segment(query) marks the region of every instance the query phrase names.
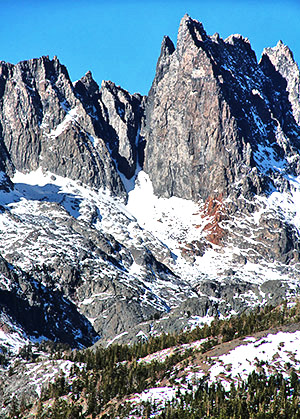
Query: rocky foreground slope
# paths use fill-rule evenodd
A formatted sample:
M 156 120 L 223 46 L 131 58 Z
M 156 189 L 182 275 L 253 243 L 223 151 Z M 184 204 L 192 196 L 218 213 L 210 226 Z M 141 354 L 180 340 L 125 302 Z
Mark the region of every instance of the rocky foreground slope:
M 94 343 L 131 342 L 165 331 L 174 331 L 204 322 L 211 317 L 240 313 L 252 307 L 291 298 L 299 293 L 299 210 L 300 184 L 299 69 L 290 50 L 280 41 L 275 48 L 266 48 L 259 63 L 248 39 L 236 34 L 224 40 L 217 34 L 209 37 L 201 24 L 185 15 L 180 24 L 176 48 L 168 37 L 164 38 L 154 80 L 148 96 L 132 95 L 110 82 L 103 82 L 100 88 L 89 73 L 73 84 L 65 67 L 55 58 L 44 57 L 15 64 L 0 62 L 0 121 L 1 179 L 0 202 L 0 298 L 1 342 L 12 353 L 25 342 L 47 339 L 69 344 L 73 347 L 85 347 Z
M 299 330 L 300 306 L 299 300 L 273 308 L 269 306 L 226 320 L 215 320 L 209 325 L 184 333 L 152 337 L 146 342 L 133 345 L 111 345 L 107 348 L 99 347 L 93 350 L 73 351 L 47 343 L 39 346 L 23 348 L 18 357 L 10 362 L 9 374 L 0 371 L 0 392 L 2 403 L 0 417 L 45 418 L 114 418 L 139 419 L 148 417 L 155 418 L 219 418 L 280 417 L 298 418 L 300 411 L 299 399 L 300 395 L 299 364 Z

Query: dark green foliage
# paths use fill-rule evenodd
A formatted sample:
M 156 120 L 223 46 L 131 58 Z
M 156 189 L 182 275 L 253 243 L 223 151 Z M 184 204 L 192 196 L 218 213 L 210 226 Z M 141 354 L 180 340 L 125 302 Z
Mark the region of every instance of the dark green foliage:
M 286 305 L 275 308 L 267 307 L 226 320 L 214 320 L 210 326 L 198 327 L 191 331 L 178 334 L 164 334 L 150 338 L 147 342 L 130 345 L 112 345 L 107 348 L 99 346 L 96 350 L 72 351 L 57 347 L 58 352 L 52 352 L 54 358 L 60 356 L 78 363 L 84 363 L 84 368 L 74 365 L 72 374 L 76 377 L 70 385 L 62 374 L 42 394 L 39 409 L 39 418 L 74 418 L 97 417 L 105 411 L 105 417 L 114 418 L 114 417 L 127 418 L 133 408 L 130 403 L 117 403 L 130 395 L 155 386 L 165 378 L 173 383 L 181 363 L 188 365 L 196 354 L 193 350 L 180 351 L 175 348 L 172 355 L 163 362 L 139 363 L 138 359 L 160 350 L 207 338 L 197 353 L 206 353 L 219 343 L 228 341 L 232 339 L 283 324 L 295 323 L 300 320 L 300 305 L 298 304 L 289 311 Z M 209 385 L 204 378 L 195 393 L 191 391 L 177 397 L 175 402 L 168 404 L 158 418 L 218 418 L 222 419 L 237 418 L 243 419 L 252 418 L 293 418 L 300 417 L 299 402 L 300 398 L 300 383 L 296 373 L 292 372 L 290 380 L 284 380 L 280 374 L 269 378 L 262 374 L 251 373 L 248 380 L 235 389 L 234 384 L 227 393 L 220 384 Z M 147 403 L 136 408 L 136 414 L 146 418 L 156 412 L 155 407 Z M 44 412 L 42 406 L 49 398 L 56 401 Z M 13 404 L 13 417 L 18 417 L 17 405 Z M 82 411 L 82 400 L 85 400 L 86 410 Z M 113 399 L 115 403 L 109 404 Z
M 161 414 L 157 416 L 157 419 L 187 419 L 200 418 L 207 419 L 211 418 L 224 419 L 271 419 L 278 418 L 295 419 L 300 417 L 299 392 L 298 388 L 299 384 L 299 379 L 295 375 L 291 376 L 290 380 L 283 379 L 282 375 L 274 375 L 268 378 L 266 375 L 253 372 L 249 376 L 247 381 L 237 388 L 231 386 L 230 392 L 226 392 L 220 384 L 216 384 L 208 385 L 204 380 L 200 383 L 196 392 L 192 393 L 187 393 L 166 407 Z
M 107 348 L 99 347 L 94 351 L 88 350 L 84 351 L 74 352 L 70 359 L 79 362 L 86 362 L 88 370 L 93 369 L 103 369 L 109 365 L 113 365 L 119 362 L 130 361 L 144 357 L 152 353 L 168 348 L 179 345 L 193 342 L 200 339 L 209 338 L 209 340 L 202 345 L 202 352 L 206 352 L 218 343 L 218 340 L 225 342 L 260 331 L 285 324 L 300 322 L 300 303 L 298 303 L 292 309 L 288 310 L 285 304 L 276 308 L 270 306 L 260 307 L 249 313 L 244 313 L 226 320 L 215 319 L 210 326 L 197 327 L 191 331 L 185 332 L 178 334 L 162 334 L 158 336 L 152 336 L 145 342 L 136 343 L 132 345 L 112 345 Z

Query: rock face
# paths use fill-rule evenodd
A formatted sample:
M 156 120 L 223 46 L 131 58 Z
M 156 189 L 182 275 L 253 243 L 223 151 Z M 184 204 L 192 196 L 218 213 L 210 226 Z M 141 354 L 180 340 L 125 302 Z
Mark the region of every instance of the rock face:
M 14 333 L 14 327 L 25 331 L 33 340 L 38 339 L 42 336 L 46 339 L 67 343 L 73 347 L 82 347 L 93 344 L 97 339 L 97 334 L 83 315 L 79 313 L 75 305 L 63 298 L 63 293 L 51 287 L 45 286 L 41 281 L 36 281 L 40 275 L 36 275 L 36 278 L 7 263 L 1 256 L 0 258 L 0 274 L 2 278 L 0 292 L 0 296 L 1 320 L 4 315 L 11 320 L 11 329 Z M 3 331 L 3 323 L 1 328 Z M 7 328 L 7 321 L 5 324 Z
M 100 344 L 131 341 L 163 331 L 180 330 L 219 314 L 226 316 L 299 294 L 300 251 L 299 208 L 300 185 L 299 70 L 290 50 L 280 42 L 276 47 L 265 49 L 259 64 L 248 40 L 237 34 L 224 40 L 217 34 L 209 37 L 201 24 L 185 15 L 180 24 L 176 49 L 169 37 L 164 37 L 154 79 L 148 97 L 129 93 L 107 80 L 99 86 L 89 72 L 72 85 L 66 69 L 58 60 L 44 57 L 15 64 L 0 63 L 0 316 L 6 316 L 25 339 L 41 336 L 76 346 L 89 346 L 99 337 Z
M 144 99 L 138 94 L 131 95 L 126 91 L 117 86 L 113 83 L 108 81 L 103 81 L 100 91 L 98 86 L 92 78 L 89 71 L 84 77 L 75 84 L 75 89 L 81 99 L 88 113 L 91 115 L 95 131 L 98 137 L 103 138 L 116 164 L 119 171 L 129 179 L 135 174 L 138 163 L 138 157 L 142 150 L 140 150 L 142 141 L 140 137 L 140 130 L 143 119 L 144 111 Z
M 294 119 L 299 126 L 300 120 L 300 97 L 299 86 L 300 82 L 299 69 L 297 64 L 294 60 L 292 51 L 280 41 L 275 47 L 264 49 L 261 61 L 261 65 L 269 61 L 268 66 L 268 75 L 275 76 L 275 80 L 280 79 L 279 75 L 281 76 L 281 80 L 288 93 L 288 99 L 291 105 Z
M 290 114 L 292 101 L 296 119 L 298 117 L 299 71 L 286 47 L 278 47 L 274 50 L 266 50 L 260 66 L 248 40 L 239 35 L 233 35 L 224 41 L 217 35 L 207 36 L 202 24 L 185 15 L 180 24 L 176 50 L 168 37 L 164 39 L 154 81 L 149 93 L 146 110 L 146 123 L 144 133 L 146 141 L 144 170 L 149 174 L 156 194 L 165 197 L 176 196 L 196 200 L 220 196 L 227 197 L 242 188 L 243 195 L 251 197 L 255 194 L 266 193 L 273 183 L 255 156 L 263 146 L 271 147 L 275 159 L 279 161 L 286 152 L 298 160 L 297 154 L 293 150 L 296 142 L 298 147 L 299 128 Z M 289 71 L 291 65 L 293 70 L 293 76 L 289 82 L 289 97 L 285 94 L 284 77 Z M 270 63 L 274 72 L 265 64 L 269 55 L 275 63 L 275 67 Z M 277 138 L 291 133 L 295 129 L 295 134 L 288 138 Z
M 219 244 L 228 237 L 241 247 L 240 239 L 232 229 L 232 216 L 259 211 L 260 205 L 255 198 L 260 195 L 269 196 L 276 190 L 289 190 L 291 186 L 286 172 L 294 176 L 299 174 L 299 70 L 289 49 L 280 42 L 275 48 L 265 50 L 259 64 L 248 40 L 239 35 L 233 35 L 223 41 L 218 34 L 207 36 L 202 24 L 185 15 L 180 24 L 176 49 L 169 38 L 164 38 L 155 78 L 149 93 L 146 109 L 146 121 L 143 132 L 146 141 L 144 169 L 149 175 L 156 195 L 163 197 L 176 196 L 205 203 L 205 214 L 214 218 L 207 229 L 210 243 Z M 260 219 L 260 228 L 264 231 L 257 238 L 262 245 L 254 246 L 256 252 L 270 260 L 299 260 L 298 234 L 279 215 L 271 214 L 280 225 L 280 234 L 274 234 L 264 219 Z M 245 236 L 256 235 L 254 223 Z M 221 216 L 218 207 L 222 207 Z M 265 253 L 261 247 L 269 250 Z
M 3 139 L 4 147 L 3 153 L 11 174 L 15 170 L 27 173 L 40 167 L 55 174 L 77 180 L 96 188 L 105 188 L 118 195 L 125 191 L 108 148 L 112 129 L 114 129 L 115 142 L 120 136 L 121 142 L 120 156 L 130 152 L 130 146 L 139 140 L 137 122 L 132 122 L 132 128 L 124 129 L 125 121 L 139 121 L 142 113 L 139 109 L 142 98 L 138 96 L 132 99 L 133 106 L 125 112 L 128 100 L 132 96 L 114 86 L 114 94 L 123 98 L 119 102 L 120 109 L 124 108 L 124 116 L 120 110 L 118 115 L 114 115 L 114 121 L 111 126 L 106 119 L 109 109 L 112 115 L 116 105 L 108 99 L 108 103 L 101 108 L 96 103 L 97 86 L 89 74 L 77 83 L 77 89 L 73 87 L 65 67 L 59 63 L 56 57 L 52 60 L 47 57 L 22 62 L 14 66 L 1 61 L 0 72 L 0 135 Z M 83 89 L 87 100 L 83 104 L 79 94 Z M 131 167 L 136 163 L 136 156 L 132 156 Z M 104 87 L 103 95 L 109 96 L 106 92 L 108 88 Z M 138 116 L 132 115 L 138 108 Z M 94 102 L 97 107 L 93 108 Z

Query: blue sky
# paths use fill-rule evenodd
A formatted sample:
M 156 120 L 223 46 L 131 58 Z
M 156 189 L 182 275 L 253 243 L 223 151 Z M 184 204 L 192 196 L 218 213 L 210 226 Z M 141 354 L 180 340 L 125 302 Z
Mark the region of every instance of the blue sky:
M 0 0 L 0 60 L 7 61 L 15 64 L 19 61 L 45 55 L 53 56 L 57 55 L 60 61 L 67 66 L 73 82 L 91 70 L 94 78 L 100 85 L 103 79 L 112 81 L 133 93 L 137 91 L 143 94 L 147 94 L 154 76 L 156 63 L 159 54 L 161 42 L 164 35 L 169 35 L 175 44 L 180 20 L 185 13 L 202 22 L 208 34 L 219 33 L 223 39 L 233 33 L 239 33 L 250 39 L 253 48 L 259 58 L 264 47 L 276 45 L 279 38 L 290 47 L 297 62 L 300 63 L 300 0 L 250 0 L 246 1 L 228 0 L 195 1 L 123 0 L 100 1 L 76 0 Z

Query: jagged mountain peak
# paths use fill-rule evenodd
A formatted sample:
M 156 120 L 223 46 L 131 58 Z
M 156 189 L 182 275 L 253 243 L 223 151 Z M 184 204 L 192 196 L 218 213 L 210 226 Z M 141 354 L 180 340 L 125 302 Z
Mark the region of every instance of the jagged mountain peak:
M 170 55 L 174 52 L 175 48 L 175 47 L 172 41 L 169 37 L 170 36 L 165 35 L 163 38 L 163 40 L 161 46 L 161 55 L 162 53 Z
M 250 45 L 251 45 L 250 40 L 246 37 L 242 36 L 242 35 L 238 33 L 236 34 L 232 34 L 227 37 L 224 41 L 224 42 L 229 44 L 234 45 L 237 43 L 244 43 Z
M 155 81 L 152 83 L 154 84 L 164 77 L 170 63 L 170 57 L 173 53 L 175 51 L 175 47 L 172 41 L 168 36 L 164 36 L 163 39 L 161 46 L 161 50 L 159 58 L 157 62 L 156 68 Z
M 97 94 L 99 90 L 99 86 L 97 82 L 94 79 L 91 71 L 88 71 L 82 78 L 74 83 L 75 88 L 79 83 L 83 83 L 88 92 L 92 95 L 95 94 Z
M 214 141 L 218 142 L 217 150 L 224 146 L 224 132 L 219 131 L 219 115 L 223 106 L 228 108 L 227 113 L 236 111 L 237 106 L 230 106 L 228 98 L 228 85 L 224 83 L 224 79 L 232 76 L 224 72 L 224 67 L 229 68 L 237 77 L 241 67 L 249 68 L 256 60 L 254 53 L 250 48 L 249 63 L 245 59 L 245 50 L 241 51 L 239 43 L 234 49 L 227 48 L 223 41 L 219 40 L 218 46 L 205 34 L 201 24 L 185 15 L 179 27 L 179 44 L 177 43 L 176 54 L 170 54 L 163 40 L 162 51 L 157 66 L 157 71 L 155 79 L 149 94 L 146 111 L 150 115 L 146 120 L 146 140 L 149 131 L 151 137 L 146 143 L 145 158 L 145 169 L 151 175 L 148 166 L 147 154 L 152 155 L 156 140 L 163 134 L 165 141 L 157 143 L 162 147 L 167 144 L 166 138 L 170 138 L 172 145 L 168 144 L 166 148 L 176 146 L 176 150 L 169 158 L 172 162 L 172 155 L 177 169 L 172 169 L 173 164 L 167 161 L 163 150 L 157 151 L 157 159 L 151 159 L 150 165 L 159 165 L 160 171 L 163 166 L 165 173 L 163 177 L 155 176 L 154 187 L 156 193 L 168 196 L 174 194 L 182 197 L 195 199 L 208 197 L 209 184 L 212 190 L 227 195 L 225 178 L 232 179 L 233 173 L 222 174 L 223 170 L 218 163 L 215 171 L 210 169 L 208 174 L 209 180 L 202 174 L 200 183 L 190 174 L 180 172 L 185 168 L 199 174 L 209 166 L 213 167 L 212 161 L 205 164 L 206 159 L 215 159 Z M 173 126 L 177 133 L 168 131 L 164 134 L 155 132 L 155 125 L 165 126 L 164 116 L 156 115 L 153 119 L 154 127 L 151 127 L 153 111 L 156 107 L 156 102 L 162 104 L 163 109 L 174 108 L 172 112 L 173 123 L 168 126 Z M 235 137 L 237 145 L 234 152 L 234 161 L 240 160 L 242 156 L 241 151 L 244 146 L 238 134 L 229 133 Z M 204 100 L 203 104 L 208 110 L 201 108 L 202 101 L 197 93 L 203 89 L 213 92 L 210 103 Z M 198 129 L 198 124 L 203 126 L 203 137 L 200 144 L 195 143 L 192 125 L 197 125 L 195 133 Z M 180 114 L 186 129 L 181 142 L 181 134 L 175 126 L 178 113 Z M 228 156 L 224 148 L 220 161 L 224 160 L 225 166 L 230 165 Z M 208 133 L 206 125 L 209 124 L 214 132 L 215 140 Z M 235 132 L 237 128 L 234 123 L 230 129 Z M 197 33 L 205 38 L 205 42 L 198 37 Z M 159 114 L 164 115 L 162 109 L 158 109 Z M 208 116 L 205 112 L 211 113 L 210 122 Z M 177 158 L 187 159 L 184 163 Z M 233 141 L 228 139 L 232 149 Z M 162 184 L 156 189 L 156 183 Z M 226 123 L 231 119 L 226 116 Z M 214 107 L 214 111 L 208 109 Z M 218 120 L 214 120 L 214 114 Z M 163 162 L 158 164 L 159 159 Z
M 103 139 L 107 148 L 110 153 L 116 168 L 117 172 L 121 177 L 126 188 L 129 179 L 133 178 L 137 169 L 139 162 L 138 156 L 143 154 L 140 150 L 140 144 L 143 140 L 140 137 L 140 131 L 143 119 L 145 98 L 137 93 L 131 94 L 111 81 L 102 81 L 100 89 L 97 83 L 89 76 L 85 76 L 75 84 L 75 90 L 83 100 L 83 103 L 88 114 L 92 117 L 93 127 L 97 136 Z
M 193 46 L 199 46 L 199 43 L 206 41 L 208 37 L 206 32 L 202 24 L 196 20 L 192 19 L 187 13 L 182 19 L 180 23 L 177 38 L 177 43 L 176 50 L 179 56 L 184 50 Z
M 105 121 L 100 123 L 95 121 L 105 120 L 107 113 L 105 109 L 90 109 L 87 103 L 86 91 L 91 101 L 99 94 L 99 89 L 97 84 L 89 73 L 73 86 L 66 69 L 55 57 L 52 61 L 47 56 L 11 65 L 2 64 L 2 71 L 3 75 L 0 81 L 1 103 L 0 131 L 9 156 L 11 169 L 9 175 L 15 171 L 28 172 L 40 167 L 55 174 L 69 177 L 94 187 L 107 189 L 114 194 L 124 195 L 125 191 L 117 168 L 118 164 L 111 160 L 108 140 L 110 128 Z M 118 139 L 119 126 L 115 126 L 115 135 Z M 17 132 L 21 132 L 17 140 L 13 140 Z M 124 141 L 127 141 L 127 133 L 123 133 Z M 134 101 L 141 101 L 140 97 L 136 96 Z M 82 161 L 78 164 L 78 158 Z
M 243 49 L 252 59 L 256 60 L 256 56 L 251 46 L 250 40 L 240 34 L 233 34 L 228 36 L 224 41 L 217 32 L 211 36 L 207 34 L 202 23 L 192 18 L 186 14 L 182 19 L 180 23 L 177 38 L 177 51 L 179 56 L 184 55 L 185 50 L 194 47 L 201 48 L 212 56 L 217 50 L 210 54 L 214 47 L 212 43 L 219 44 L 222 49 L 224 49 L 224 43 L 236 47 L 236 54 L 239 48 Z
M 294 62 L 294 59 L 293 54 L 290 48 L 281 40 L 279 40 L 275 47 L 268 47 L 264 49 L 264 51 L 268 51 L 272 50 L 272 52 L 276 52 L 279 54 L 283 54 L 289 57 L 290 61 Z
M 47 80 L 53 82 L 62 74 L 70 83 L 70 78 L 66 67 L 62 64 L 60 62 L 57 56 L 55 56 L 51 59 L 47 56 L 40 57 L 21 61 L 16 64 L 9 64 L 1 61 L 3 67 L 5 67 L 12 73 L 10 74 L 17 78 L 17 80 L 19 76 L 24 82 L 30 86 L 30 79 L 36 79 L 40 82 Z
M 83 103 L 85 103 L 95 96 L 99 96 L 99 89 L 100 89 L 98 84 L 93 78 L 91 71 L 88 71 L 85 75 L 78 80 L 74 82 L 74 88 L 77 95 L 82 99 Z
M 120 96 L 122 95 L 128 97 L 128 98 L 132 96 L 131 94 L 120 86 L 116 85 L 113 81 L 107 80 L 103 80 L 101 84 L 101 92 L 105 91 L 106 90 L 110 92 L 111 94 Z
M 178 39 L 180 39 L 184 33 L 185 32 L 187 31 L 191 33 L 191 29 L 196 29 L 206 37 L 207 35 L 203 25 L 201 22 L 192 18 L 187 14 L 185 14 L 181 20 L 179 25 L 177 41 L 178 43 Z
M 204 32 L 201 24 L 185 16 L 179 29 L 179 37 L 184 47 L 176 48 L 176 54 L 167 54 L 165 46 L 158 61 L 157 73 L 149 94 L 146 107 L 146 122 L 143 133 L 146 141 L 144 170 L 149 174 L 156 195 L 169 198 L 174 196 L 193 200 L 203 206 L 205 215 L 212 217 L 207 238 L 214 244 L 226 246 L 230 243 L 237 243 L 227 221 L 234 217 L 244 217 L 247 213 L 250 221 L 255 213 L 267 213 L 258 220 L 265 233 L 260 239 L 264 242 L 270 231 L 267 220 L 273 210 L 278 216 L 278 221 L 282 227 L 282 234 L 275 239 L 272 260 L 282 258 L 287 261 L 297 262 L 298 246 L 294 238 L 298 235 L 294 224 L 290 225 L 277 209 L 274 199 L 277 193 L 288 193 L 294 187 L 290 182 L 299 172 L 299 127 L 296 119 L 291 116 L 293 101 L 285 92 L 290 74 L 297 70 L 291 63 L 286 65 L 287 76 L 278 66 L 272 73 L 263 65 L 258 63 L 249 41 L 240 35 L 233 35 L 224 41 L 218 36 L 209 37 Z M 272 252 L 263 255 L 268 259 Z M 262 253 L 255 245 L 255 252 Z M 295 78 L 294 87 L 299 84 Z M 269 198 L 272 205 L 267 204 Z
M 254 166 L 258 165 L 258 176 L 249 183 L 257 186 L 252 190 L 262 191 L 262 183 L 266 183 L 264 167 L 252 158 L 263 144 L 267 145 L 276 142 L 282 148 L 282 143 L 276 141 L 277 119 L 285 119 L 284 130 L 294 122 L 288 121 L 288 117 L 276 115 L 282 109 L 288 110 L 292 103 L 294 110 L 298 107 L 296 99 L 281 97 L 281 105 L 277 103 L 276 94 L 270 91 L 270 82 L 265 76 L 271 77 L 262 71 L 264 67 L 258 65 L 255 54 L 248 39 L 238 35 L 232 35 L 224 41 L 219 37 L 208 37 L 202 25 L 187 15 L 181 20 L 178 35 L 183 46 L 177 45 L 176 54 L 170 54 L 164 40 L 161 54 L 158 61 L 156 77 L 149 94 L 146 112 L 151 114 L 146 123 L 146 170 L 151 174 L 152 169 L 148 168 L 147 154 L 152 155 L 155 142 L 161 135 L 155 132 L 155 126 L 164 126 L 164 119 L 158 116 L 153 119 L 153 127 L 151 116 L 156 105 L 151 100 L 162 103 L 164 109 L 191 106 L 191 113 L 178 109 L 185 126 L 184 141 L 180 140 L 181 135 L 176 126 L 176 134 L 163 134 L 165 141 L 158 143 L 162 149 L 168 138 L 176 148 L 174 163 L 178 168 L 172 170 L 173 164 L 165 160 L 158 167 L 165 167 L 164 183 L 156 189 L 156 193 L 168 196 L 173 195 L 197 198 L 200 196 L 205 199 L 210 185 L 211 190 L 218 194 L 229 195 L 227 186 L 240 176 L 244 178 L 244 172 L 240 171 L 241 165 L 248 166 L 250 178 Z M 205 127 L 203 133 L 203 138 L 196 148 L 198 153 L 194 153 L 195 144 L 191 139 L 193 125 L 202 119 L 201 126 L 212 125 L 219 127 L 219 115 L 225 112 L 226 116 L 223 124 L 232 123 L 231 129 L 227 130 L 223 127 L 216 137 L 217 150 L 221 153 L 216 161 L 217 167 L 208 160 L 209 155 L 208 150 L 215 143 Z M 200 184 L 191 174 L 187 177 L 193 180 L 190 186 L 188 179 L 179 188 L 179 184 L 185 176 L 179 174 L 184 166 L 190 166 L 189 160 L 178 165 L 178 143 L 181 143 L 181 151 L 190 149 L 190 159 L 194 159 L 193 168 L 199 166 L 199 149 L 207 150 L 203 155 L 203 163 L 197 172 L 202 174 Z M 204 104 L 211 108 L 216 107 L 209 120 L 208 115 L 203 115 L 206 109 L 201 109 L 201 99 L 196 94 L 203 89 L 214 93 L 209 102 L 208 95 Z M 206 177 L 202 172 L 207 166 L 212 166 L 207 176 L 216 171 L 206 184 Z M 277 90 L 275 84 L 276 74 L 281 74 L 278 67 L 272 77 L 273 89 Z M 293 86 L 295 93 L 300 84 L 293 81 Z M 296 142 L 292 138 L 289 146 L 286 141 L 285 147 L 294 148 L 291 144 Z M 277 159 L 280 160 L 282 152 L 277 148 Z M 261 124 L 268 126 L 268 130 L 262 131 Z M 154 188 L 159 180 L 155 174 Z M 218 103 L 213 104 L 213 97 L 218 98 Z M 158 157 L 166 154 L 160 149 Z M 223 166 L 223 175 L 220 171 L 220 161 Z M 236 168 L 232 171 L 232 164 L 237 164 Z M 226 168 L 227 164 L 231 167 L 230 172 Z M 201 183 L 206 185 L 202 191 Z M 215 160 L 215 149 L 212 153 Z M 217 120 L 213 123 L 215 114 Z M 160 115 L 164 114 L 160 108 Z M 185 155 L 181 153 L 180 159 Z
M 296 66 L 298 67 L 297 63 L 295 62 L 293 54 L 290 48 L 280 40 L 279 40 L 275 47 L 268 47 L 264 48 L 262 55 L 262 59 L 264 56 L 268 56 L 275 68 L 278 69 L 285 66 L 288 67 L 292 67 Z M 287 70 L 291 70 L 291 68 L 287 68 Z
M 292 52 L 289 47 L 280 40 L 274 48 L 264 48 L 260 63 L 263 68 L 265 68 L 269 75 L 275 72 L 276 82 L 286 85 L 282 87 L 288 91 L 288 95 L 292 108 L 293 115 L 298 125 L 300 122 L 300 73 L 298 65 L 295 61 Z M 281 76 L 282 80 L 279 80 L 278 75 L 276 78 L 276 72 Z
M 163 330 L 172 330 L 191 325 L 190 319 L 181 316 L 187 311 L 202 318 L 220 313 L 225 316 L 243 311 L 251 305 L 263 304 L 298 292 L 299 248 L 299 125 L 297 121 L 297 66 L 284 46 L 266 50 L 259 64 L 248 40 L 240 35 L 233 35 L 224 40 L 217 34 L 208 36 L 201 23 L 185 15 L 180 24 L 176 49 L 169 37 L 164 37 L 153 83 L 147 97 L 130 93 L 110 81 L 103 81 L 100 86 L 89 71 L 72 85 L 65 67 L 55 58 L 42 57 L 14 66 L 2 62 L 0 84 L 0 119 L 1 155 L 0 170 L 12 179 L 11 189 L 0 190 L 0 254 L 14 267 L 27 276 L 20 285 L 29 287 L 35 281 L 51 291 L 58 289 L 62 293 L 56 298 L 62 312 L 64 298 L 73 302 L 79 311 L 102 337 L 102 341 L 138 339 L 140 331 L 147 336 Z M 4 289 L 11 279 L 3 267 L 1 283 Z M 60 338 L 56 329 L 49 336 Z M 154 322 L 153 317 L 163 315 L 163 319 Z

